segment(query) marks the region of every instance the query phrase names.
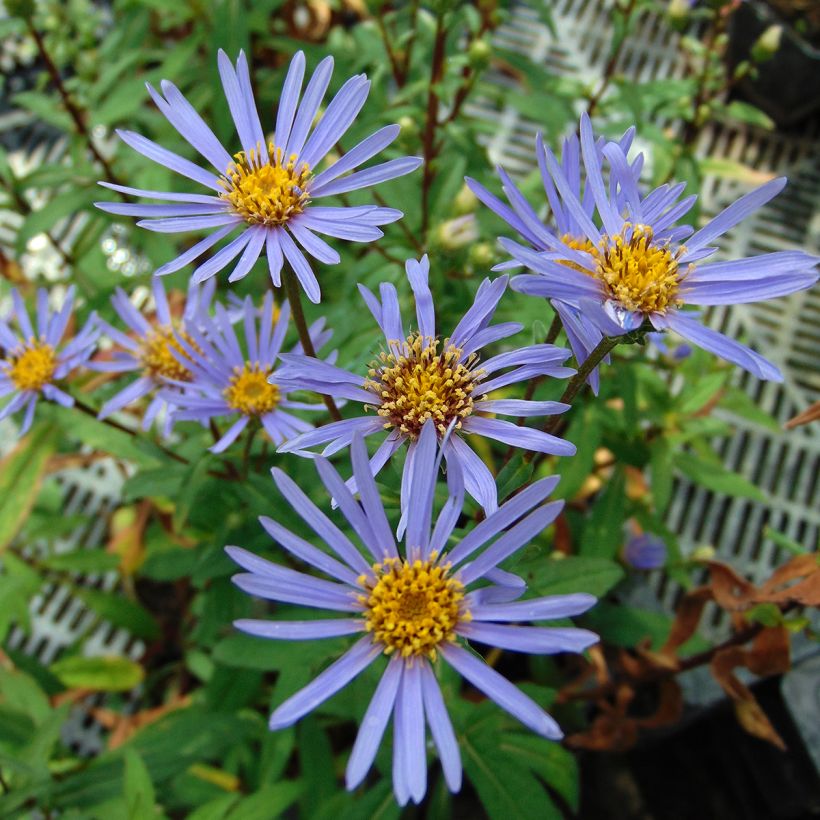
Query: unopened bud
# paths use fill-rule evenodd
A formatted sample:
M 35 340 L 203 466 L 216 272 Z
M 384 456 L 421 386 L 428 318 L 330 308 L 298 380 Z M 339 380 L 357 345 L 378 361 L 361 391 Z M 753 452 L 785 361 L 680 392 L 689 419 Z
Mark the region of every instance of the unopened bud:
M 670 0 L 667 6 L 667 14 L 672 21 L 676 23 L 685 21 L 688 18 L 691 7 L 690 0 Z
M 470 65 L 474 68 L 480 69 L 484 68 L 489 64 L 492 54 L 492 50 L 490 45 L 485 39 L 479 39 L 473 41 L 470 45 L 468 51 L 468 58 Z
M 436 237 L 440 246 L 446 250 L 456 250 L 476 241 L 479 235 L 475 217 L 471 213 L 446 221 L 439 226 Z
M 496 257 L 492 245 L 486 242 L 479 242 L 472 245 L 469 252 L 469 262 L 477 268 L 485 269 L 493 265 L 496 261 Z
M 706 562 L 714 559 L 716 552 L 714 548 L 710 545 L 702 545 L 694 550 L 691 556 L 691 560 L 698 562 Z
M 644 533 L 639 535 L 631 537 L 624 546 L 622 553 L 623 561 L 637 570 L 652 570 L 663 566 L 666 561 L 667 549 L 663 540 L 654 534 Z
M 401 136 L 405 138 L 417 135 L 419 130 L 416 120 L 408 115 L 403 115 L 398 120 L 398 124 L 401 130 Z
M 461 215 L 472 213 L 477 210 L 480 201 L 465 183 L 455 198 L 454 203 L 454 210 L 456 214 Z
M 779 49 L 783 32 L 782 25 L 770 25 L 758 39 L 752 47 L 751 52 L 752 59 L 756 62 L 764 62 L 771 59 Z

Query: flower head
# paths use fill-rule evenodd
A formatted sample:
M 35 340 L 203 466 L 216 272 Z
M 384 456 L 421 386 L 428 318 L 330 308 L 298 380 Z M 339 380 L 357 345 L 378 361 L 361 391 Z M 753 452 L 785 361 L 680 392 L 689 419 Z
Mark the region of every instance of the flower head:
M 74 299 L 73 286 L 67 291 L 61 310 L 52 312 L 49 306 L 48 290 L 39 289 L 37 293 L 36 320 L 36 333 L 22 298 L 16 289 L 12 290 L 12 314 L 22 335 L 15 335 L 6 320 L 0 320 L 0 397 L 13 396 L 0 411 L 0 420 L 20 410 L 25 410 L 19 435 L 25 435 L 32 423 L 36 404 L 40 396 L 64 406 L 72 406 L 75 400 L 56 385 L 77 368 L 85 364 L 93 353 L 100 332 L 96 327 L 96 316 L 92 314 L 84 326 L 68 343 L 61 347 L 61 342 L 71 317 Z
M 420 158 L 402 157 L 360 170 L 354 170 L 386 148 L 400 132 L 398 126 L 387 126 L 372 134 L 320 172 L 318 166 L 354 122 L 368 95 L 370 83 L 363 74 L 348 79 L 313 126 L 332 75 L 333 59 L 327 56 L 316 69 L 299 100 L 305 71 L 305 55 L 299 51 L 290 63 L 280 99 L 273 138 L 266 138 L 257 112 L 246 57 L 241 51 L 235 66 L 220 49 L 217 66 L 241 147 L 240 151 L 228 152 L 178 89 L 168 81 L 161 82 L 161 94 L 149 85 L 148 92 L 170 124 L 215 170 L 216 174 L 131 131 L 118 132 L 123 141 L 144 156 L 213 191 L 209 194 L 191 194 L 141 190 L 108 183 L 100 184 L 126 194 L 162 200 L 167 204 L 95 203 L 99 208 L 110 213 L 143 218 L 137 224 L 149 230 L 170 233 L 216 228 L 212 234 L 154 272 L 160 276 L 183 268 L 238 228 L 238 235 L 192 274 L 196 283 L 213 276 L 239 258 L 228 280 L 233 282 L 246 276 L 264 249 L 274 285 L 280 286 L 282 265 L 287 260 L 311 301 L 320 301 L 320 286 L 303 252 L 326 264 L 338 264 L 340 255 L 316 234 L 357 241 L 371 241 L 384 235 L 378 227 L 401 218 L 401 210 L 373 206 L 331 207 L 315 204 L 323 198 L 364 188 L 407 174 L 420 165 Z
M 396 543 L 371 472 L 363 439 L 355 435 L 350 453 L 360 498 L 357 502 L 335 469 L 323 458 L 316 458 L 317 473 L 358 537 L 363 551 L 340 529 L 281 470 L 273 469 L 274 481 L 288 503 L 334 554 L 328 554 L 271 519 L 260 519 L 267 532 L 289 553 L 331 577 L 329 581 L 267 561 L 237 547 L 227 547 L 228 554 L 247 571 L 233 578 L 243 591 L 261 598 L 340 613 L 343 617 L 297 621 L 240 620 L 234 625 L 247 633 L 273 639 L 316 639 L 358 634 L 363 636 L 307 686 L 278 706 L 269 719 L 271 730 L 289 726 L 324 702 L 380 658 L 386 658 L 383 674 L 367 710 L 347 766 L 346 785 L 353 790 L 366 776 L 391 717 L 394 726 L 393 785 L 398 803 L 421 802 L 426 790 L 425 722 L 439 754 L 448 788 L 458 791 L 462 777 L 458 745 L 435 673 L 440 661 L 449 664 L 470 683 L 535 732 L 553 740 L 563 736 L 559 727 L 535 702 L 464 646 L 468 640 L 517 652 L 544 654 L 581 651 L 598 640 L 589 630 L 517 625 L 523 622 L 567 617 L 586 611 L 596 600 L 589 594 L 574 594 L 522 600 L 523 582 L 513 591 L 492 585 L 498 565 L 553 522 L 563 502 L 543 503 L 558 481 L 556 477 L 541 478 L 481 522 L 452 549 L 447 547 L 463 506 L 464 484 L 459 466 L 448 471 L 449 497 L 433 526 L 433 500 L 437 470 L 437 434 L 432 419 L 421 430 L 407 502 L 408 518 L 404 543 Z
M 639 533 L 631 536 L 624 546 L 622 554 L 624 561 L 629 565 L 640 570 L 648 570 L 657 569 L 665 564 L 667 556 L 667 550 L 666 545 L 662 539 L 650 533 Z
M 170 308 L 162 279 L 155 278 L 152 283 L 155 310 L 154 317 L 148 318 L 138 311 L 125 292 L 118 288 L 112 299 L 114 309 L 130 331 L 129 336 L 103 320 L 99 321 L 100 327 L 123 349 L 115 351 L 110 359 L 92 363 L 92 369 L 110 372 L 138 372 L 139 376 L 105 403 L 98 416 L 103 418 L 155 392 L 144 414 L 143 427 L 147 429 L 168 401 L 173 408 L 173 391 L 166 390 L 159 396 L 160 388 L 167 387 L 169 382 L 190 382 L 192 375 L 187 365 L 190 360 L 178 340 L 182 339 L 196 349 L 196 345 L 188 329 L 197 326 L 198 319 L 209 306 L 213 293 L 213 287 L 190 284 L 182 316 L 176 317 Z M 172 418 L 169 412 L 165 418 L 166 434 L 170 426 Z
M 516 322 L 489 326 L 506 286 L 506 277 L 481 283 L 474 302 L 449 336 L 442 339 L 437 330 L 432 295 L 428 284 L 429 264 L 426 256 L 419 261 L 407 261 L 407 275 L 416 300 L 417 329 L 408 332 L 402 321 L 396 289 L 390 284 L 381 284 L 381 302 L 365 286 L 359 286 L 363 297 L 385 337 L 384 347 L 363 376 L 307 357 L 284 355 L 284 375 L 298 387 L 362 403 L 361 416 L 328 424 L 290 440 L 279 450 L 293 453 L 324 443 L 326 456 L 348 445 L 356 431 L 366 436 L 388 431 L 371 464 L 375 475 L 406 440 L 409 444 L 404 470 L 405 482 L 411 471 L 420 431 L 429 419 L 434 423 L 448 465 L 459 462 L 465 475 L 467 491 L 490 513 L 497 507 L 497 492 L 494 478 L 485 464 L 460 436 L 484 436 L 506 444 L 558 455 L 573 455 L 576 447 L 560 438 L 487 415 L 539 416 L 564 412 L 569 406 L 558 402 L 489 398 L 493 391 L 543 375 L 563 378 L 575 372 L 562 366 L 570 352 L 547 344 L 525 346 L 481 361 L 480 353 L 484 346 L 517 333 L 523 327 Z
M 283 303 L 275 320 L 272 292 L 268 291 L 258 311 L 250 298 L 246 297 L 243 308 L 244 347 L 240 344 L 228 310 L 222 304 L 216 303 L 214 318 L 200 312 L 197 323 L 174 335 L 176 343 L 167 349 L 187 373 L 184 379 L 164 378 L 168 385 L 159 395 L 174 406 L 173 420 L 195 420 L 204 422 L 220 417 L 232 417 L 233 423 L 210 449 L 219 453 L 232 444 L 250 422 L 260 422 L 275 444 L 280 444 L 295 435 L 313 429 L 311 425 L 287 411 L 324 409 L 324 405 L 307 404 L 290 399 L 287 394 L 289 387 L 279 376 L 276 366 L 288 327 L 290 312 L 288 302 Z M 312 342 L 317 349 L 323 346 L 333 334 L 323 329 L 323 320 L 319 320 L 310 330 Z M 301 351 L 301 344 L 294 349 Z
M 783 380 L 776 366 L 749 348 L 703 325 L 683 307 L 745 303 L 784 295 L 810 287 L 817 279 L 817 258 L 800 251 L 783 251 L 734 261 L 702 262 L 716 252 L 713 242 L 783 190 L 786 179 L 776 179 L 740 198 L 695 233 L 691 226 L 678 224 L 693 207 L 697 196 L 681 197 L 684 185 L 662 185 L 644 196 L 638 186 L 636 169 L 642 166 L 641 156 L 630 166 L 623 142 L 596 143 L 588 116 L 581 117 L 580 154 L 587 182 L 580 192 L 580 162 L 576 151 L 570 169 L 539 143 L 538 160 L 561 238 L 544 229 L 536 232 L 529 207 L 512 185 L 507 191 L 517 210 L 513 213 L 497 200 L 486 202 L 531 244 L 529 248 L 506 238 L 500 241 L 517 264 L 523 264 L 534 273 L 515 277 L 510 285 L 516 290 L 549 299 L 562 318 L 574 351 L 582 361 L 604 336 L 619 336 L 642 327 L 660 331 L 673 330 L 688 341 L 746 369 L 763 379 Z M 609 164 L 609 186 L 605 184 L 601 161 Z

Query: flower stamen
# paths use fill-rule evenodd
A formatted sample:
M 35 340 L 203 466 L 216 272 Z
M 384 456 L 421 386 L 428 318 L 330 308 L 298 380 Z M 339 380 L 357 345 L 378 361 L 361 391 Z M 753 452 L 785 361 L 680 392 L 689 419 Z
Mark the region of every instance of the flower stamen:
M 192 360 L 177 337 L 181 337 L 189 347 L 201 353 L 201 349 L 185 331 L 180 329 L 176 331 L 169 325 L 155 327 L 147 334 L 141 346 L 139 358 L 146 375 L 155 379 L 167 378 L 177 381 L 191 381 L 192 375 L 185 365 L 174 354 L 172 350 L 188 361 Z
M 463 605 L 464 595 L 462 582 L 448 575 L 451 564 L 437 565 L 434 552 L 428 560 L 403 561 L 397 558 L 388 558 L 372 567 L 377 580 L 362 575 L 359 580 L 367 591 L 367 595 L 359 595 L 359 601 L 365 606 L 366 629 L 384 648 L 384 653 L 390 655 L 395 652 L 405 658 L 424 655 L 434 661 L 438 647 L 443 643 L 455 641 L 455 629 L 459 623 L 470 621 L 470 612 Z
M 297 155 L 293 154 L 285 160 L 282 149 L 277 147 L 271 142 L 269 146 L 269 159 L 263 162 L 259 146 L 247 153 L 243 151 L 234 155 L 236 161 L 229 166 L 220 182 L 225 191 L 220 197 L 230 203 L 234 211 L 249 224 L 271 227 L 282 225 L 294 216 L 302 213 L 310 198 L 307 187 L 312 176 L 308 163 L 301 163 L 297 169 Z
M 223 396 L 230 407 L 248 416 L 261 416 L 274 410 L 280 402 L 280 390 L 277 385 L 268 382 L 270 371 L 262 369 L 258 363 L 245 362 L 243 368 L 235 368 L 228 387 L 224 391 Z
M 381 403 L 374 406 L 378 414 L 386 420 L 385 427 L 394 427 L 411 438 L 417 438 L 425 422 L 432 418 L 439 433 L 443 435 L 454 420 L 456 429 L 460 428 L 463 420 L 473 412 L 474 402 L 472 395 L 483 372 L 471 369 L 478 358 L 473 354 L 463 359 L 463 350 L 444 340 L 442 352 L 438 351 L 439 341 L 414 332 L 402 344 L 395 343 L 395 351 L 382 352 L 369 371 L 365 387 L 380 397 Z
M 23 347 L 11 353 L 6 370 L 7 374 L 17 389 L 21 391 L 32 390 L 41 390 L 43 386 L 52 382 L 57 364 L 57 357 L 54 348 L 45 342 L 31 338 Z

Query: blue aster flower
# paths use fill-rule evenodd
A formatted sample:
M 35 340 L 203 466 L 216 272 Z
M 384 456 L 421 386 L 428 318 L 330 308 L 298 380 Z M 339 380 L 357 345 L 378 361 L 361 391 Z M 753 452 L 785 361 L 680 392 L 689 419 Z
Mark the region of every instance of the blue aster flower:
M 21 335 L 15 335 L 6 320 L 0 318 L 0 398 L 12 396 L 0 411 L 0 420 L 20 410 L 25 411 L 18 435 L 23 436 L 31 427 L 37 402 L 40 397 L 67 407 L 74 405 L 74 399 L 56 384 L 87 362 L 93 353 L 99 335 L 95 313 L 91 315 L 84 326 L 61 348 L 61 343 L 72 315 L 75 292 L 73 286 L 68 289 L 60 311 L 51 311 L 49 304 L 49 295 L 46 289 L 38 289 L 36 308 L 36 333 L 22 298 L 16 288 L 11 292 L 13 306 L 10 317 L 15 319 Z
M 275 541 L 293 556 L 330 577 L 330 581 L 272 563 L 237 547 L 226 547 L 229 554 L 245 571 L 232 579 L 240 589 L 256 597 L 338 613 L 337 617 L 302 621 L 238 620 L 235 627 L 249 634 L 277 640 L 309 640 L 351 635 L 362 636 L 309 684 L 276 708 L 268 723 L 274 731 L 291 725 L 326 701 L 369 666 L 387 661 L 365 715 L 346 768 L 346 786 L 353 790 L 363 781 L 374 759 L 388 723 L 393 719 L 393 787 L 398 803 L 421 802 L 427 789 L 426 723 L 439 756 L 449 790 L 460 789 L 462 773 L 458 744 L 435 673 L 442 661 L 534 732 L 553 740 L 563 736 L 558 725 L 542 708 L 469 649 L 468 641 L 524 653 L 581 652 L 598 640 L 594 633 L 578 628 L 551 628 L 519 624 L 580 614 L 594 604 L 595 597 L 583 593 L 514 601 L 487 582 L 495 568 L 553 522 L 563 502 L 543 503 L 558 481 L 556 476 L 538 480 L 481 522 L 454 547 L 447 547 L 463 506 L 464 483 L 457 465 L 448 471 L 449 498 L 432 526 L 433 502 L 437 471 L 437 434 L 433 420 L 426 421 L 421 432 L 406 506 L 409 512 L 405 540 L 397 545 L 373 478 L 362 436 L 354 436 L 350 453 L 361 500 L 355 499 L 335 469 L 323 458 L 316 458 L 317 473 L 357 536 L 360 547 L 340 529 L 280 469 L 273 469 L 274 480 L 283 497 L 323 542 L 318 548 L 272 519 L 262 517 L 261 523 Z
M 305 71 L 305 55 L 299 51 L 290 63 L 280 99 L 273 139 L 266 139 L 255 104 L 245 55 L 241 51 L 235 67 L 221 49 L 217 58 L 220 77 L 242 150 L 231 155 L 176 87 L 163 80 L 160 93 L 148 85 L 149 94 L 171 125 L 216 171 L 207 170 L 134 132 L 118 131 L 119 136 L 133 149 L 171 170 L 210 189 L 214 194 L 192 194 L 142 190 L 103 182 L 99 184 L 125 194 L 163 200 L 168 204 L 95 203 L 109 213 L 143 218 L 137 224 L 149 230 L 168 233 L 215 229 L 210 235 L 155 271 L 160 276 L 183 268 L 239 228 L 239 234 L 193 272 L 194 282 L 203 282 L 237 260 L 228 281 L 244 278 L 265 249 L 273 285 L 280 286 L 282 265 L 287 260 L 311 301 L 320 302 L 320 287 L 304 252 L 323 263 L 338 264 L 340 254 L 316 234 L 356 241 L 372 241 L 384 235 L 378 227 L 401 218 L 402 211 L 374 206 L 332 207 L 314 204 L 323 198 L 365 188 L 407 174 L 423 161 L 412 156 L 395 159 L 360 170 L 355 169 L 390 145 L 400 130 L 395 124 L 378 130 L 317 174 L 315 170 L 349 128 L 364 104 L 371 84 L 364 74 L 349 79 L 328 105 L 317 124 L 313 126 L 331 78 L 334 60 L 328 56 L 318 65 L 299 100 Z
M 623 560 L 629 565 L 640 570 L 651 570 L 659 568 L 665 564 L 667 556 L 667 550 L 665 542 L 659 537 L 651 533 L 640 533 L 630 537 L 624 546 L 622 553 Z
M 169 409 L 175 406 L 167 401 L 175 394 L 166 388 L 160 396 L 160 389 L 168 387 L 167 379 L 188 383 L 193 378 L 184 360 L 177 359 L 172 350 L 184 356 L 184 352 L 177 341 L 178 334 L 193 344 L 187 328 L 198 325 L 199 317 L 208 307 L 213 295 L 213 281 L 202 286 L 191 283 L 181 317 L 177 318 L 172 315 L 162 280 L 156 277 L 151 284 L 156 314 L 150 319 L 139 312 L 124 291 L 118 288 L 111 300 L 115 310 L 132 334 L 128 335 L 100 318 L 99 324 L 106 334 L 123 349 L 115 351 L 110 359 L 93 362 L 90 367 L 100 371 L 117 373 L 138 372 L 139 376 L 107 401 L 100 410 L 99 417 L 103 419 L 151 394 L 155 394 L 145 411 L 142 426 L 147 430 L 165 406 L 165 434 L 169 432 L 172 419 Z
M 571 214 L 573 222 L 561 240 L 544 240 L 543 246 L 526 247 L 507 238 L 500 241 L 517 263 L 523 264 L 534 273 L 515 277 L 511 284 L 514 290 L 549 299 L 565 320 L 573 348 L 583 358 L 605 336 L 620 336 L 646 324 L 657 331 L 673 330 L 686 340 L 746 369 L 762 379 L 783 380 L 775 365 L 749 348 L 702 324 L 696 314 L 682 310 L 687 305 L 703 306 L 744 303 L 786 295 L 812 286 L 817 281 L 817 258 L 801 251 L 784 251 L 731 261 L 703 262 L 716 251 L 714 241 L 777 195 L 787 183 L 784 177 L 770 181 L 733 203 L 695 233 L 690 226 L 678 224 L 696 203 L 695 195 L 680 199 L 684 185 L 663 185 L 643 196 L 622 145 L 611 141 L 598 151 L 589 118 L 583 116 L 580 129 L 580 147 L 586 178 L 586 208 L 568 175 L 548 149 L 537 156 L 546 185 L 548 178 L 558 202 L 557 214 Z M 609 164 L 609 185 L 605 185 L 601 157 Z M 593 219 L 589 203 L 593 203 L 599 219 Z
M 497 490 L 493 474 L 462 437 L 481 436 L 524 449 L 559 455 L 574 455 L 576 447 L 563 439 L 489 415 L 536 416 L 561 413 L 570 408 L 561 402 L 490 398 L 494 391 L 541 375 L 566 378 L 575 371 L 561 366 L 570 354 L 563 348 L 542 344 L 521 347 L 481 361 L 480 352 L 487 345 L 519 332 L 523 325 L 513 322 L 489 326 L 507 284 L 506 277 L 481 283 L 473 303 L 448 337 L 441 339 L 437 329 L 432 295 L 428 285 L 429 263 L 426 256 L 419 260 L 407 260 L 407 275 L 415 297 L 417 329 L 408 333 L 402 321 L 397 293 L 393 284 L 383 283 L 380 288 L 381 301 L 368 289 L 360 284 L 359 290 L 385 337 L 385 348 L 365 376 L 304 356 L 283 355 L 285 377 L 298 387 L 362 404 L 361 415 L 325 425 L 288 441 L 279 451 L 304 453 L 304 449 L 324 444 L 326 456 L 348 446 L 355 432 L 366 436 L 388 431 L 371 462 L 374 476 L 405 442 L 409 442 L 402 480 L 406 482 L 415 457 L 419 434 L 426 420 L 434 419 L 448 467 L 458 461 L 465 476 L 467 492 L 490 513 L 497 508 Z
M 250 297 L 246 297 L 243 311 L 244 348 L 240 343 L 228 310 L 221 303 L 216 303 L 213 317 L 200 312 L 197 324 L 187 326 L 185 334 L 175 333 L 176 344 L 169 347 L 169 351 L 190 376 L 184 380 L 166 376 L 165 380 L 171 387 L 161 391 L 159 396 L 174 406 L 173 420 L 193 420 L 205 423 L 224 416 L 235 420 L 210 449 L 217 454 L 229 447 L 252 421 L 259 422 L 276 445 L 298 434 L 313 429 L 307 422 L 287 411 L 300 410 L 316 411 L 325 409 L 324 405 L 301 402 L 288 397 L 290 386 L 280 379 L 276 366 L 288 327 L 290 312 L 288 301 L 283 302 L 276 318 L 272 293 L 268 291 L 264 298 L 261 311 L 257 310 Z M 324 329 L 324 320 L 320 319 L 309 329 L 311 340 L 317 350 L 326 344 L 333 332 Z M 293 349 L 301 353 L 301 343 Z

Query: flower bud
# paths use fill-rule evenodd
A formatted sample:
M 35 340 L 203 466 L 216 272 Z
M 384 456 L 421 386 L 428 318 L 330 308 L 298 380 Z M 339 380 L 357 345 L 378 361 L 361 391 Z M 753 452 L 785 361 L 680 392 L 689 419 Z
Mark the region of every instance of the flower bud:
M 691 561 L 702 562 L 706 562 L 714 559 L 716 553 L 714 548 L 710 545 L 702 545 L 694 550 L 691 556 Z
M 467 214 L 441 223 L 436 234 L 437 244 L 445 250 L 456 250 L 476 241 L 479 235 L 475 217 L 471 214 Z
M 487 268 L 493 265 L 496 260 L 496 255 L 491 244 L 486 242 L 480 242 L 472 245 L 469 251 L 469 262 L 477 268 Z
M 622 557 L 625 563 L 638 570 L 652 570 L 663 566 L 666 561 L 667 549 L 663 540 L 651 533 L 643 533 L 630 538 L 625 545 L 622 552 Z
M 780 47 L 782 35 L 782 25 L 770 25 L 761 35 L 752 47 L 751 52 L 751 56 L 755 62 L 764 62 L 770 60 L 776 53 Z
M 492 54 L 492 50 L 490 45 L 485 39 L 479 39 L 473 41 L 470 45 L 468 51 L 468 59 L 471 66 L 477 69 L 483 69 L 489 64 Z
M 479 200 L 465 183 L 455 198 L 454 203 L 454 210 L 456 214 L 463 215 L 475 212 L 479 204 Z

